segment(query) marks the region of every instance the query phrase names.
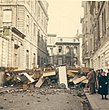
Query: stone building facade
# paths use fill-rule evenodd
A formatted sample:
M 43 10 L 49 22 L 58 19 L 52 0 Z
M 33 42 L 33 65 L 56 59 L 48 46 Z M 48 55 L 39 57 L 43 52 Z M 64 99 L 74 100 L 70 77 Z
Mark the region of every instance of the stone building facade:
M 101 68 L 105 70 L 107 70 L 108 67 L 109 69 L 109 1 L 85 1 L 81 3 L 84 9 L 84 18 L 81 19 L 82 27 L 83 38 L 83 42 L 82 46 L 83 48 L 83 61 L 85 65 L 85 66 L 92 67 L 96 70 L 97 69 Z
M 78 66 L 76 65 L 80 66 L 80 60 L 79 56 L 80 52 L 80 43 L 78 39 L 76 38 L 62 37 L 58 37 L 54 34 L 50 34 L 49 33 L 48 38 L 47 42 L 48 40 L 47 47 L 50 57 L 49 62 L 54 65 L 60 65 L 65 64 L 69 66 Z
M 47 12 L 48 8 L 48 4 L 46 1 L 32 0 L 0 0 L 0 66 L 8 67 L 6 66 L 13 67 L 17 67 L 21 69 L 30 68 L 32 68 L 34 64 L 35 66 L 37 65 L 41 66 L 43 63 L 47 63 L 48 56 L 47 47 L 47 36 L 48 16 Z
M 49 53 L 49 62 L 50 64 L 54 64 L 54 57 L 56 54 L 56 45 L 57 35 L 55 34 L 48 34 L 47 41 L 47 49 Z

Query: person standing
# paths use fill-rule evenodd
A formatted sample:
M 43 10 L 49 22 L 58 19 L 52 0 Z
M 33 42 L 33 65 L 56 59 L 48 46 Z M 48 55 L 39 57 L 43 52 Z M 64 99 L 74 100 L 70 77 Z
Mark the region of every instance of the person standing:
M 98 70 L 97 74 L 98 72 L 97 77 L 97 85 L 98 93 L 100 93 L 99 86 L 100 81 L 99 83 L 101 75 L 101 74 L 103 71 L 103 69 L 100 70 Z
M 108 78 L 109 77 L 105 76 L 105 72 L 103 72 L 102 71 L 101 76 L 99 80 L 99 91 L 102 97 L 103 100 L 104 98 L 103 96 L 105 96 L 106 101 L 107 100 L 109 99 L 107 97 L 108 93 Z
M 95 90 L 95 79 L 93 69 L 89 69 L 89 72 L 87 76 L 89 82 L 87 83 L 89 83 L 90 93 L 90 94 L 94 94 L 95 93 L 94 88 Z

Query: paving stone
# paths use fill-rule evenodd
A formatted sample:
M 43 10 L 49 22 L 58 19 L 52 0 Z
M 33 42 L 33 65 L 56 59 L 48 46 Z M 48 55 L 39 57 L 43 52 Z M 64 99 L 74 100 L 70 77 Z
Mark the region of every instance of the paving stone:
M 9 103 L 13 103 L 13 100 L 10 100 Z
M 37 102 L 42 102 L 39 100 L 37 100 Z
M 4 109 L 3 105 L 2 107 L 1 105 L 0 109 Z
M 29 101 L 27 104 L 28 105 L 30 105 Z

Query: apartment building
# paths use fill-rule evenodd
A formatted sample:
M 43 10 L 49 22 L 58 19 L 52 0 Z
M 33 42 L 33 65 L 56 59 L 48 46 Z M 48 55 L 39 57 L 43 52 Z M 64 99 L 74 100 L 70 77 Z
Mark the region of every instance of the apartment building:
M 46 1 L 40 0 L 42 1 L 36 0 L 0 0 L 0 66 L 9 67 L 17 67 L 21 69 L 32 68 L 35 64 L 35 66 L 39 65 L 40 67 L 43 63 L 47 63 L 48 56 L 47 47 L 47 36 L 48 16 L 47 12 L 48 8 L 48 4 Z
M 54 64 L 54 56 L 56 53 L 56 45 L 57 35 L 55 34 L 48 34 L 47 41 L 47 49 L 49 53 L 49 58 L 48 62 L 51 64 Z
M 109 2 L 107 1 L 85 1 L 81 3 L 84 9 L 84 18 L 81 19 L 82 27 L 83 38 L 83 42 L 82 46 L 83 48 L 83 61 L 85 65 L 85 66 L 92 67 L 96 70 L 97 69 L 101 68 L 105 70 L 107 70 L 109 67 Z
M 55 34 L 48 34 L 47 47 L 48 51 L 50 56 L 48 57 L 50 58 L 49 61 L 51 64 L 56 65 L 60 65 L 65 64 L 72 67 L 75 66 L 80 66 L 80 56 L 79 58 L 80 54 L 80 43 L 78 39 L 77 38 L 65 37 L 57 37 L 57 35 Z

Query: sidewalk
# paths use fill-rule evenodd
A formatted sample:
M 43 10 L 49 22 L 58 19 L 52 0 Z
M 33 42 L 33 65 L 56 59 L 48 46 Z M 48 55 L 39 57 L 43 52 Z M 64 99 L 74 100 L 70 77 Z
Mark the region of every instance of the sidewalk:
M 101 97 L 101 95 L 97 94 L 89 95 L 89 93 L 86 93 L 86 96 L 89 102 L 91 107 L 92 107 L 92 110 L 109 110 L 109 100 L 104 100 L 106 99 L 102 100 Z M 108 97 L 106 98 L 109 98 L 109 94 Z

